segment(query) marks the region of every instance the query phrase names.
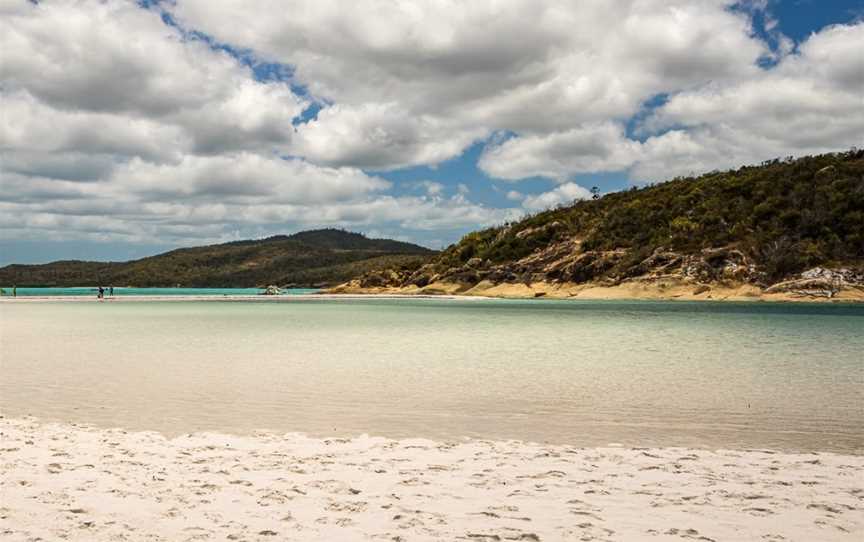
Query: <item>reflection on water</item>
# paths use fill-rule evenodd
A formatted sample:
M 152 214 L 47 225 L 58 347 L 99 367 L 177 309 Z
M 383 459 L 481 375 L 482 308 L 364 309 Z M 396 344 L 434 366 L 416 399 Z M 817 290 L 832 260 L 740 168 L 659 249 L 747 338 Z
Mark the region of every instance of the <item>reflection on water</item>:
M 243 433 L 258 429 L 340 436 L 366 433 L 396 437 L 457 438 L 463 436 L 561 442 L 588 446 L 609 444 L 807 450 L 864 451 L 864 306 L 472 300 L 318 300 L 278 303 L 169 302 L 0 304 L 0 409 L 7 417 L 30 414 L 44 418 L 176 433 L 206 430 Z

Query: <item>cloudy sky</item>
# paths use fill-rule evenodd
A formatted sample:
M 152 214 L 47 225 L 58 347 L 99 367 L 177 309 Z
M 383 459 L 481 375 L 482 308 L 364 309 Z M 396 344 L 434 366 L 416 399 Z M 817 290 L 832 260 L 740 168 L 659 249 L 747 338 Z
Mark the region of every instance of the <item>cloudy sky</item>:
M 777 157 L 843 150 L 864 144 L 864 11 L 859 0 L 471 0 L 194 0 L 156 1 L 98 0 L 0 0 L 0 264 L 69 258 L 126 260 L 171 248 L 332 226 L 441 247 L 468 231 L 585 196 L 592 185 L 605 191 Z

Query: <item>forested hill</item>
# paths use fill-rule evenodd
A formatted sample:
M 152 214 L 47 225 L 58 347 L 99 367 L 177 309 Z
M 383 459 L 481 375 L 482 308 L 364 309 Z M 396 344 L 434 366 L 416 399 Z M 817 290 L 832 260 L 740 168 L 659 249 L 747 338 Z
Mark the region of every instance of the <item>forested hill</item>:
M 421 246 L 387 239 L 370 239 L 360 234 L 331 229 L 322 229 L 289 235 L 176 250 L 143 259 L 120 263 L 73 261 L 60 261 L 42 265 L 10 265 L 0 269 L 0 284 L 24 286 L 58 286 L 109 285 L 121 286 L 248 287 L 272 285 L 318 286 L 335 284 L 373 270 L 408 265 L 415 267 L 427 261 L 435 252 Z
M 680 178 L 647 187 L 618 192 L 533 215 L 517 222 L 471 233 L 417 270 L 367 274 L 355 287 L 423 287 L 434 283 L 462 284 L 466 289 L 479 283 L 600 283 L 612 286 L 627 281 L 668 277 L 706 284 L 724 281 L 755 284 L 762 288 L 799 276 L 803 272 L 818 267 L 839 270 L 849 280 L 860 280 L 864 261 L 864 150 L 772 161 L 724 172 L 714 172 L 695 178 Z

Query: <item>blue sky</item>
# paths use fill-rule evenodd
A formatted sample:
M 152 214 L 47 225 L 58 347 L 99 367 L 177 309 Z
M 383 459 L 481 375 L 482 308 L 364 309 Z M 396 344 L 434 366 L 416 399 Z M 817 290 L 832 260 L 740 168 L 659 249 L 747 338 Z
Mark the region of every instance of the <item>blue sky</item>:
M 864 16 L 864 3 L 852 0 L 785 0 L 770 3 L 770 10 L 779 22 L 781 31 L 799 43 L 812 33 L 816 32 L 826 26 L 834 24 L 844 24 Z
M 174 248 L 333 226 L 442 248 L 467 232 L 584 196 L 593 185 L 605 192 L 775 157 L 842 150 L 863 143 L 862 4 L 853 1 L 643 2 L 639 8 L 612 1 L 601 10 L 590 3 L 514 0 L 510 4 L 393 5 L 370 0 L 355 3 L 257 0 L 80 3 L 59 0 L 20 5 L 3 19 L 3 69 L 9 76 L 0 91 L 7 120 L 1 126 L 0 265 L 69 259 L 126 260 Z M 518 31 L 520 44 L 500 39 Z

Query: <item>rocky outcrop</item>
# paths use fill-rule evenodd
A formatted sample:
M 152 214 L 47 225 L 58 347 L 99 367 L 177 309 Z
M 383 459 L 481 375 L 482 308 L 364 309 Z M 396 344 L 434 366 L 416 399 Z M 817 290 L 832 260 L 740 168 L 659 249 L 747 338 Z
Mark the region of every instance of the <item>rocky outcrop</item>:
M 594 285 L 604 287 L 640 283 L 661 288 L 668 284 L 690 285 L 692 295 L 711 295 L 712 287 L 730 288 L 748 285 L 751 291 L 769 294 L 789 294 L 793 296 L 833 298 L 844 289 L 858 288 L 864 291 L 864 272 L 844 268 L 832 269 L 821 267 L 810 269 L 789 280 L 774 284 L 767 283 L 766 275 L 746 252 L 734 246 L 706 248 L 694 254 L 683 254 L 660 246 L 646 257 L 635 257 L 635 251 L 625 249 L 606 251 L 583 250 L 580 239 L 569 239 L 550 244 L 517 261 L 498 264 L 476 257 L 469 258 L 464 264 L 441 269 L 430 263 L 419 268 L 377 271 L 366 274 L 345 286 L 352 290 L 410 289 L 435 294 L 445 284 L 449 286 L 445 293 L 454 293 L 454 287 L 464 292 L 476 287 L 487 289 L 496 285 L 545 284 Z
M 857 271 L 845 268 L 833 269 L 820 267 L 816 267 L 801 273 L 801 279 L 821 279 L 831 281 L 837 281 L 849 284 L 860 284 L 864 283 L 864 270 Z
M 517 232 L 514 236 L 518 239 L 525 239 L 531 237 L 536 237 L 544 235 L 550 235 L 563 229 L 563 224 L 557 220 L 542 226 L 525 228 Z
M 585 295 L 584 289 L 616 289 L 639 295 L 650 289 L 715 299 L 770 296 L 821 296 L 836 299 L 836 291 L 848 292 L 864 283 L 864 213 L 864 151 L 853 151 L 782 161 L 774 160 L 725 172 L 713 172 L 697 178 L 680 178 L 644 188 L 621 191 L 534 214 L 514 222 L 471 232 L 417 269 L 361 277 L 360 282 L 380 288 L 395 287 L 412 293 L 427 289 L 508 295 Z
M 632 252 L 624 249 L 607 251 L 583 251 L 579 239 L 570 239 L 562 242 L 553 243 L 517 261 L 494 265 L 487 260 L 475 257 L 469 259 L 462 265 L 440 270 L 429 264 L 412 273 L 378 273 L 361 277 L 361 283 L 372 287 L 413 285 L 421 288 L 429 284 L 442 281 L 471 284 L 487 281 L 494 283 L 527 283 L 539 282 L 580 284 L 594 281 L 609 284 L 635 279 L 651 280 L 662 277 L 675 276 L 692 282 L 708 284 L 719 281 L 732 281 L 744 283 L 757 283 L 763 278 L 756 265 L 741 251 L 732 247 L 706 249 L 696 255 L 684 255 L 661 247 L 653 251 L 648 257 L 634 260 Z
M 744 283 L 758 283 L 764 280 L 764 276 L 752 260 L 740 250 L 733 247 L 705 248 L 698 254 L 685 257 L 682 261 L 681 272 L 683 276 L 700 283 L 709 283 L 721 281 L 734 281 Z
M 802 272 L 798 278 L 777 283 L 766 288 L 765 292 L 770 294 L 777 293 L 791 293 L 803 296 L 832 298 L 845 289 L 852 288 L 864 290 L 864 273 L 843 268 L 839 269 L 832 269 L 817 267 L 812 269 Z

